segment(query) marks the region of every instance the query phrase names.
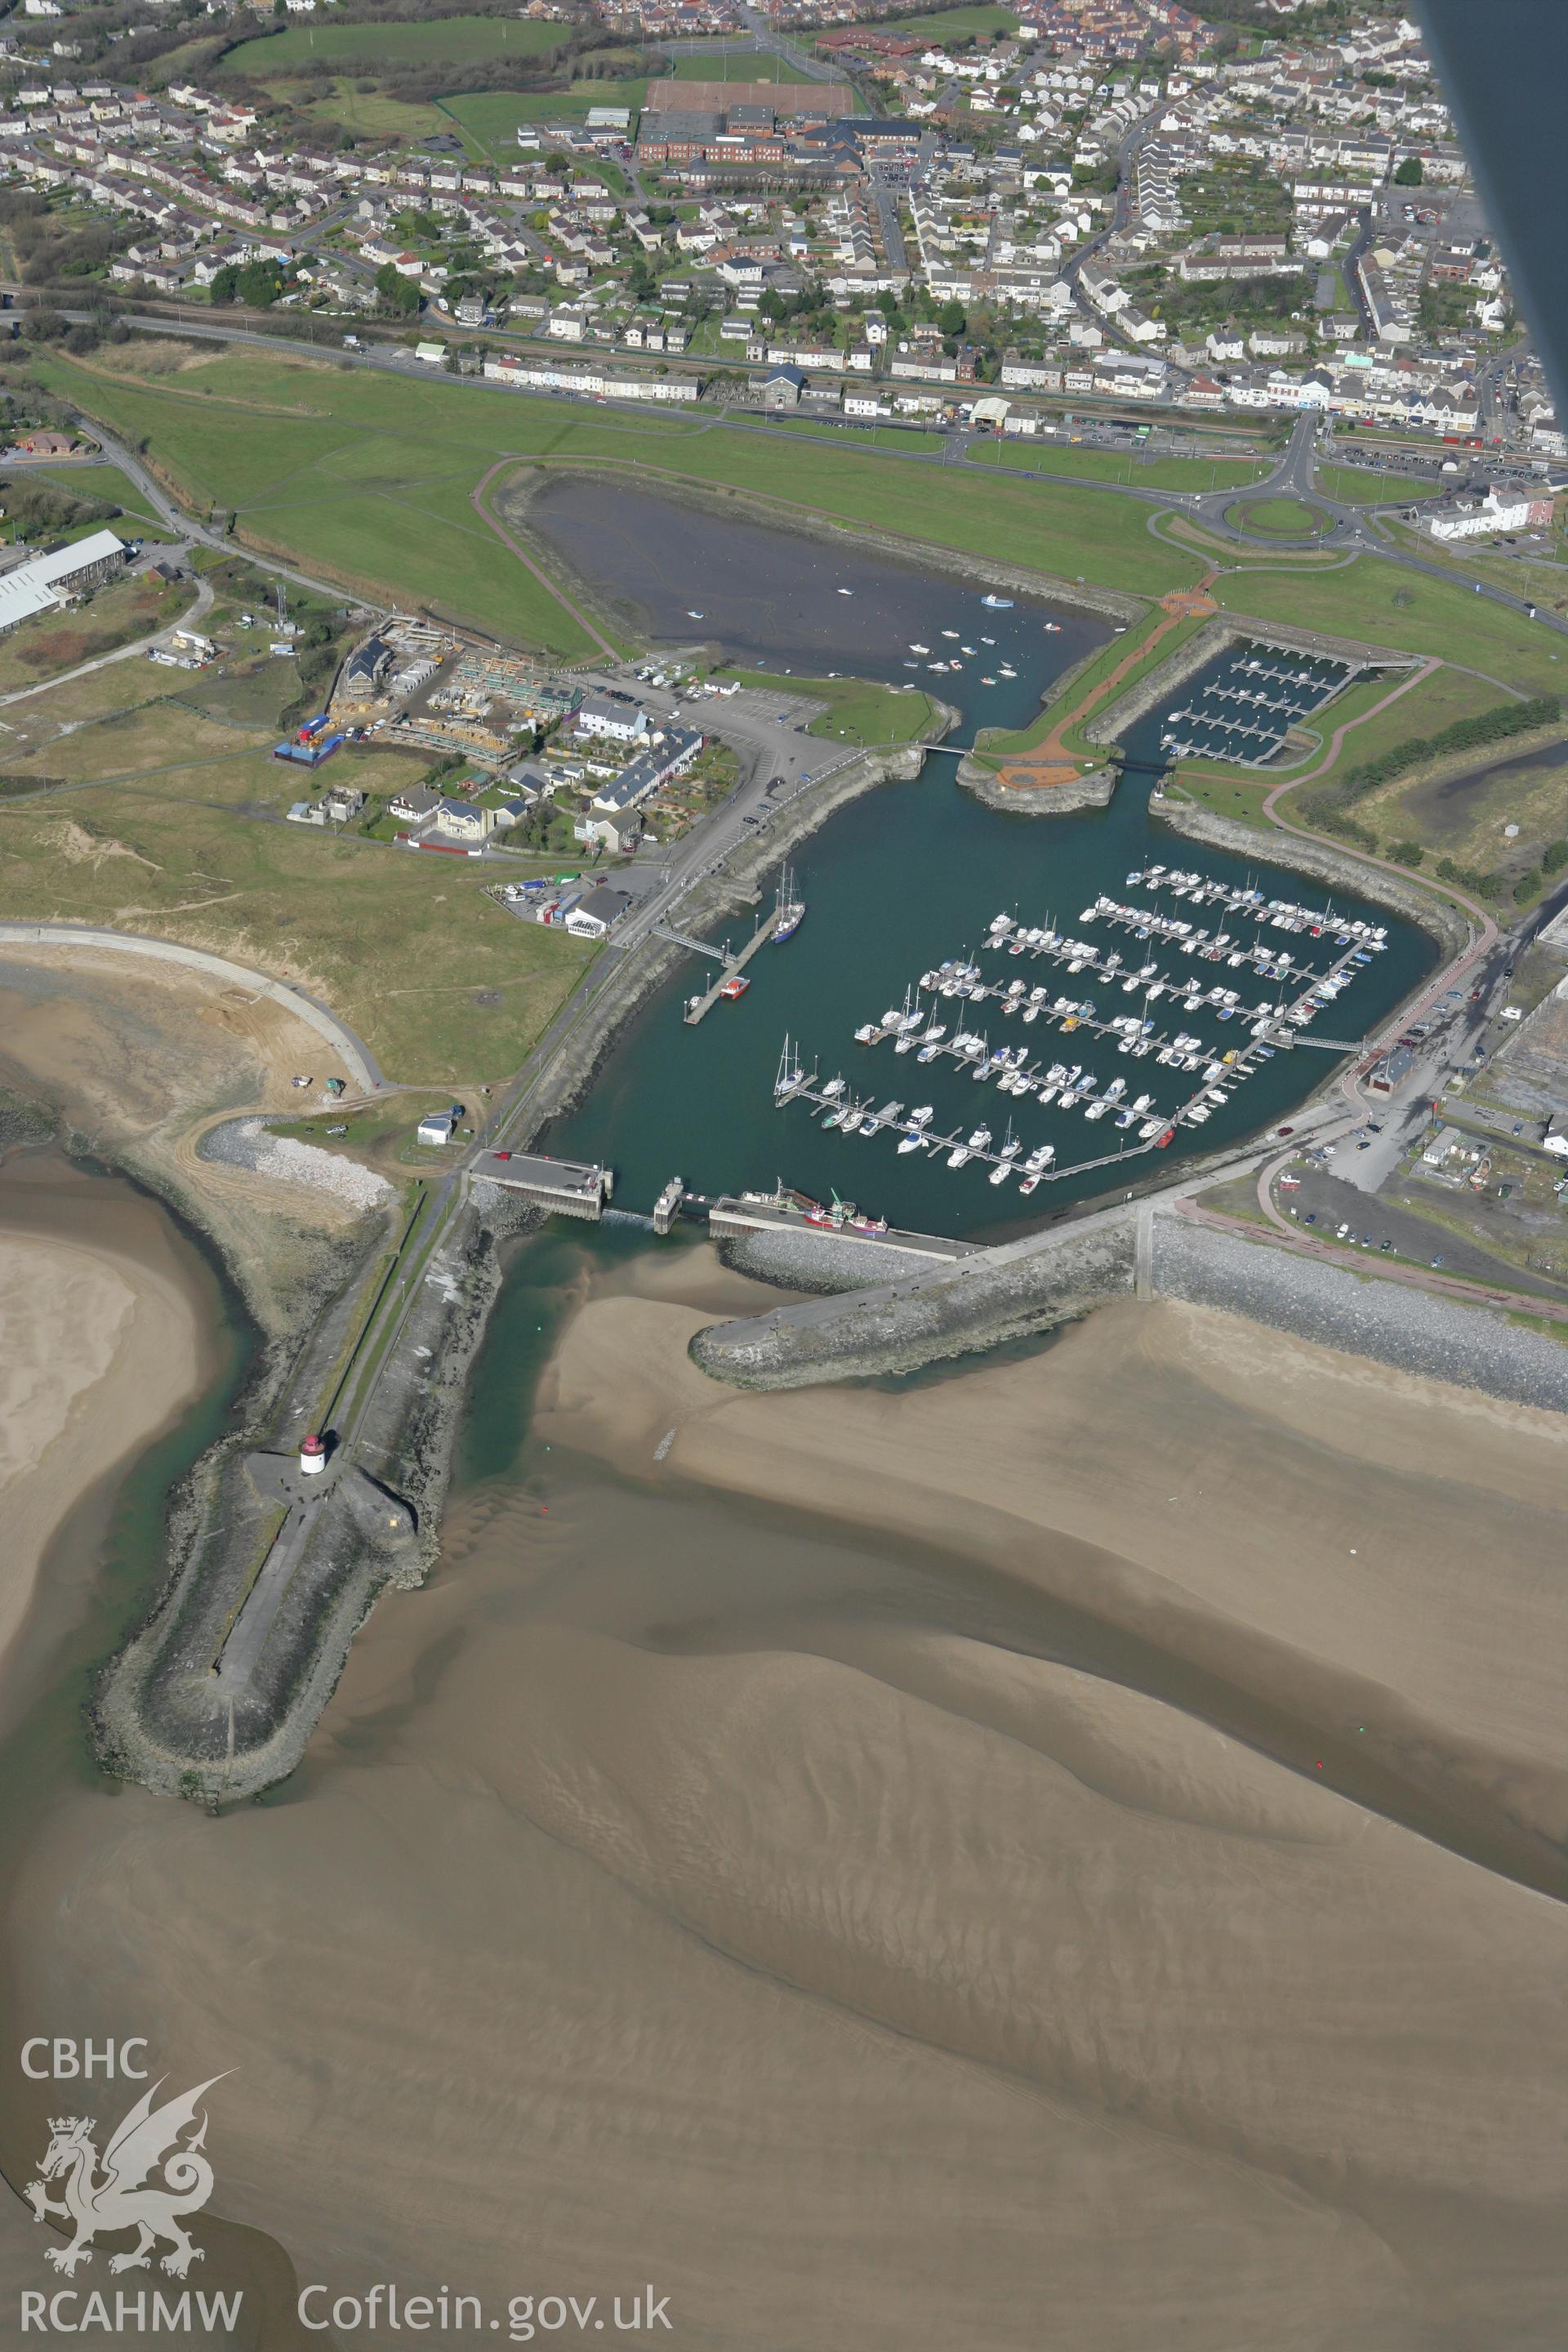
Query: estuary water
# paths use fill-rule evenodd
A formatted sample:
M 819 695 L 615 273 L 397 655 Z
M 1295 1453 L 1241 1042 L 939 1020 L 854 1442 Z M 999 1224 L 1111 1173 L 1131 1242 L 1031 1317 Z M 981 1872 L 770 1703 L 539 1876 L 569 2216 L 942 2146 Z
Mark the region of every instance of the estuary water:
M 1072 930 L 1100 892 L 1183 914 L 1181 904 L 1128 886 L 1128 874 L 1156 862 L 1383 924 L 1389 945 L 1317 1026 L 1324 1034 L 1370 1034 L 1436 961 L 1431 941 L 1385 911 L 1270 866 L 1189 841 L 1149 815 L 1163 713 L 1155 709 L 1127 731 L 1128 772 L 1109 808 L 1059 818 L 1016 816 L 989 808 L 955 786 L 952 757 L 932 753 L 918 781 L 882 787 L 847 805 L 800 845 L 792 861 L 809 912 L 796 937 L 752 960 L 746 995 L 689 1027 L 682 1008 L 699 977 L 689 960 L 626 1028 L 584 1103 L 552 1130 L 547 1148 L 615 1168 L 618 1206 L 646 1212 L 673 1173 L 700 1195 L 789 1184 L 826 1201 L 836 1192 L 905 1229 L 999 1238 L 1123 1181 L 1113 1164 L 1056 1178 L 1027 1201 L 988 1183 L 984 1161 L 951 1171 L 939 1154 L 898 1155 L 893 1136 L 825 1132 L 806 1102 L 774 1109 L 773 1083 L 786 1034 L 823 1080 L 842 1073 L 856 1096 L 932 1108 L 935 1134 L 989 1126 L 1000 1145 L 1011 1105 L 942 1056 L 929 1065 L 854 1043 L 854 1030 L 901 1003 L 922 972 L 978 946 L 995 913 Z M 1020 596 L 1010 611 L 989 611 L 973 583 L 919 571 L 909 562 L 689 507 L 660 494 L 569 478 L 554 482 L 531 509 L 531 524 L 603 599 L 662 640 L 716 639 L 735 661 L 819 676 L 834 670 L 901 683 L 909 642 L 981 648 L 957 675 L 919 677 L 963 712 L 952 742 L 970 741 L 977 725 L 1025 723 L 1053 677 L 1109 635 L 1109 624 Z M 1075 1062 L 1170 1113 L 1194 1091 L 1196 1077 L 1118 1054 L 1112 1041 L 1012 1019 L 942 1000 L 936 1017 L 1027 1048 L 1031 1063 Z M 1128 1164 L 1140 1176 L 1280 1119 L 1322 1080 L 1329 1057 L 1301 1048 L 1269 1060 L 1201 1129 L 1184 1129 L 1161 1162 L 1145 1151 Z M 1063 1170 L 1106 1158 L 1137 1135 L 1025 1098 L 1013 1127 L 1026 1152 L 1049 1141 Z M 1069 979 L 1057 963 L 983 956 L 986 982 L 1019 977 L 1097 1005 L 1100 1019 L 1142 1008 L 1142 998 L 1089 972 Z M 1149 1010 L 1163 1032 L 1184 1028 L 1217 1052 L 1246 1041 L 1246 1023 L 1174 1009 L 1168 995 Z M 1236 984 L 1246 1006 L 1273 999 L 1252 974 L 1160 954 L 1160 968 Z M 1135 966 L 1155 948 L 1101 924 L 1089 936 Z M 994 691 L 978 683 L 1005 661 L 1019 674 Z M 742 913 L 714 936 L 743 940 L 751 919 Z M 1185 703 L 1204 686 L 1202 675 L 1173 696 Z

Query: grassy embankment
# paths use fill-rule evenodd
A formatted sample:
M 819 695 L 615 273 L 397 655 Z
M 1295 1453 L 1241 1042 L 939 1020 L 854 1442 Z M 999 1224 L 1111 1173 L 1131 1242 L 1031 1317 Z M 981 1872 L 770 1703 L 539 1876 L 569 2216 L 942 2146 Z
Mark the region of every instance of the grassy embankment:
M 197 509 L 218 505 L 235 512 L 239 538 L 359 591 L 431 608 L 570 660 L 594 651 L 584 632 L 475 513 L 469 493 L 499 457 L 637 467 L 641 478 L 747 494 L 775 503 L 781 520 L 834 519 L 992 561 L 1000 548 L 1022 566 L 1154 594 L 1192 582 L 1195 563 L 1150 536 L 1140 504 L 1103 499 L 1092 488 L 986 480 L 859 446 L 851 451 L 693 418 L 618 416 L 487 387 L 417 382 L 233 348 L 156 382 L 52 356 L 40 364 L 48 385 L 135 443 Z
M 1160 664 L 1180 650 L 1205 625 L 1204 615 L 1179 621 L 1153 641 L 1163 615 L 1156 607 L 1121 636 L 1113 636 L 1079 672 L 1061 698 L 1043 707 L 1036 718 L 1021 730 L 983 730 L 977 739 L 976 751 L 992 766 L 1036 750 L 1063 719 L 1064 712 L 1080 713 L 1090 724 L 1116 707 Z M 1063 748 L 1079 759 L 1105 759 L 1108 746 L 1089 740 L 1075 719 L 1063 728 Z M 1112 698 L 1094 699 L 1105 678 L 1134 656 Z
M 753 670 L 723 668 L 712 671 L 714 678 L 788 697 L 805 697 L 827 703 L 829 708 L 808 726 L 810 736 L 847 743 L 880 746 L 910 743 L 931 735 L 937 720 L 931 697 L 922 691 L 908 692 L 899 688 L 857 678 L 810 678 Z

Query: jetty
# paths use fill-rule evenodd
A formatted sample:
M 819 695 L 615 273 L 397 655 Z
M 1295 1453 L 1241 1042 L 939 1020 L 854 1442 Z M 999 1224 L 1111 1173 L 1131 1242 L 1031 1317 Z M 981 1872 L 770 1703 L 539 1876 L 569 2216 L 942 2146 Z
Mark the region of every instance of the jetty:
M 571 1162 L 542 1155 L 500 1150 L 478 1151 L 471 1163 L 469 1178 L 500 1186 L 552 1213 L 598 1223 L 614 1190 L 613 1172 L 600 1165 Z
M 751 1233 L 784 1231 L 806 1236 L 843 1238 L 939 1260 L 952 1261 L 978 1254 L 979 1245 L 947 1237 L 898 1230 L 874 1220 L 855 1218 L 852 1213 L 821 1210 L 814 1202 L 808 1209 L 782 1188 L 773 1194 L 747 1193 L 720 1196 L 710 1204 L 708 1214 L 709 1232 L 714 1239 L 735 1238 Z

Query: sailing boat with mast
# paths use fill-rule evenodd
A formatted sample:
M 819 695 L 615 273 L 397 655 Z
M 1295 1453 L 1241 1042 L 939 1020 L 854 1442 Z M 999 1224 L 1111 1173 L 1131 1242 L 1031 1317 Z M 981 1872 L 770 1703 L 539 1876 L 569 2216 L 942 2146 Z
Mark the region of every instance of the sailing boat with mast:
M 782 943 L 793 936 L 803 919 L 806 909 L 804 900 L 800 898 L 792 868 L 785 863 L 781 866 L 776 900 L 776 919 L 773 935 L 773 944 Z
M 786 1034 L 775 1079 L 774 1095 L 775 1101 L 782 1104 L 808 1085 L 798 1050 Z

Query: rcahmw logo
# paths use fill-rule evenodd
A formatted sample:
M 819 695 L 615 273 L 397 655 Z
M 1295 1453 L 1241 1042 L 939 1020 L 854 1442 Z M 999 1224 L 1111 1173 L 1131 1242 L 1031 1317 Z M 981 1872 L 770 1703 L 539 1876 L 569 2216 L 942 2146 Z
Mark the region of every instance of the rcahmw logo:
M 184 2221 L 207 2203 L 216 2181 L 205 2147 L 207 2124 L 203 2100 L 221 2074 L 154 2106 L 163 2078 L 151 2084 L 110 2131 L 100 2157 L 98 2123 L 89 2115 L 54 2116 L 37 2175 L 24 2190 L 38 2222 L 59 2221 L 71 2232 L 67 2243 L 44 2248 L 44 2260 L 69 2278 L 92 2261 L 95 2241 L 134 2233 L 134 2242 L 108 2256 L 110 2273 L 150 2269 L 156 2253 L 162 2272 L 180 2281 L 205 2252 L 189 2236 Z M 22 2291 L 22 2330 L 76 2334 L 125 2330 L 189 2332 L 195 2319 L 204 2332 L 236 2326 L 244 2294 L 121 2289 L 111 2294 L 71 2290 Z M 37 2038 L 22 2047 L 22 2070 L 34 2079 L 83 2080 L 99 2074 L 145 2081 L 146 2069 L 134 2062 L 147 2048 L 142 2040 L 100 2045 Z

